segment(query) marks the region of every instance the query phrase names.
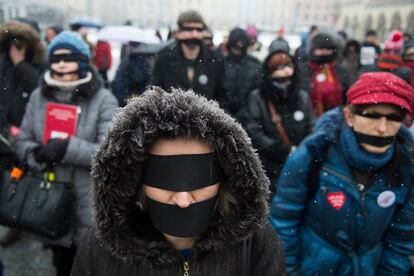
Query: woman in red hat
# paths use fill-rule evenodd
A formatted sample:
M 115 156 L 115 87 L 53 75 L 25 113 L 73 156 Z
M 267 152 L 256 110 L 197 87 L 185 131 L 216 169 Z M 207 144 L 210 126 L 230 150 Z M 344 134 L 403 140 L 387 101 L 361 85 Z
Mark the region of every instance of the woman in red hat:
M 271 205 L 271 221 L 285 244 L 286 265 L 290 274 L 311 275 L 407 275 L 410 265 L 408 256 L 414 255 L 414 165 L 412 160 L 414 139 L 410 131 L 401 124 L 406 116 L 414 112 L 414 90 L 405 81 L 390 73 L 376 72 L 363 74 L 348 92 L 347 106 L 342 109 L 336 108 L 326 113 L 317 124 L 314 131 L 288 160 L 282 171 L 278 184 L 278 189 Z

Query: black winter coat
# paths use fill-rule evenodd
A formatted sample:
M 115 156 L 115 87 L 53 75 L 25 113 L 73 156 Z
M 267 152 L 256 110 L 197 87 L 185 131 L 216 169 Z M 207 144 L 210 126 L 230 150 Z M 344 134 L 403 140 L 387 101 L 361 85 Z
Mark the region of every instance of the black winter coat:
M 143 93 L 147 84 L 149 83 L 151 76 L 151 68 L 149 58 L 136 54 L 130 54 L 129 56 L 125 56 L 122 60 L 118 68 L 114 79 L 111 84 L 112 88 L 112 92 L 117 99 L 120 106 L 123 107 L 126 103 L 127 99 L 135 95 L 139 95 Z
M 225 79 L 226 97 L 224 106 L 232 115 L 236 115 L 239 111 L 247 105 L 249 93 L 253 90 L 258 87 L 260 78 L 261 66 L 260 61 L 251 56 L 248 55 L 237 61 L 228 56 L 225 60 Z
M 315 119 L 311 107 L 309 96 L 305 91 L 296 89 L 291 93 L 287 99 L 271 97 L 271 92 L 267 92 L 262 90 L 254 90 L 250 95 L 248 103 L 247 114 L 242 121 L 252 141 L 253 146 L 257 149 L 267 174 L 271 181 L 271 190 L 273 191 L 274 180 L 276 179 L 281 169 L 289 154 L 291 147 L 282 143 L 279 134 L 273 121 L 272 122 L 271 114 L 265 101 L 270 100 L 274 105 L 281 118 L 284 129 L 292 145 L 298 146 L 303 139 L 311 132 Z
M 183 269 L 184 261 L 180 254 L 153 225 L 147 211 L 136 204 L 142 189 L 142 179 L 148 148 L 158 137 L 198 137 L 206 141 L 214 148 L 220 162 L 224 180 L 220 182 L 234 199 L 225 215 L 214 213 L 205 232 L 200 236 L 192 248 L 189 258 L 189 276 L 210 276 L 285 275 L 283 255 L 275 231 L 269 228 L 267 198 L 269 183 L 262 169 L 257 155 L 251 146 L 249 138 L 241 126 L 214 103 L 192 93 L 174 89 L 168 94 L 156 88 L 132 100 L 118 113 L 106 138 L 96 156 L 92 170 L 92 178 L 95 224 L 79 248 L 73 267 L 72 275 L 81 276 L 131 275 L 138 276 L 164 276 L 184 275 Z
M 189 260 L 189 276 L 243 276 L 264 275 L 268 276 L 275 275 L 285 275 L 284 268 L 279 266 L 283 262 L 283 254 L 281 245 L 277 238 L 273 229 L 269 225 L 264 229 L 257 231 L 255 235 L 225 249 L 220 253 L 204 258 L 194 258 Z M 91 229 L 84 240 L 88 247 L 82 247 L 79 251 L 72 271 L 72 275 L 81 276 L 110 276 L 121 275 L 148 276 L 152 275 L 179 276 L 184 275 L 184 261 L 179 252 L 171 252 L 170 259 L 165 261 L 166 263 L 159 266 L 147 263 L 144 264 L 137 261 L 128 264 L 116 257 L 112 255 L 110 250 L 96 237 L 94 229 Z M 268 244 L 278 245 L 278 247 L 270 246 Z M 149 250 L 147 254 L 152 254 Z M 274 248 L 278 248 L 277 252 Z
M 15 67 L 8 58 L 4 57 L 0 59 L 0 103 L 5 111 L 6 115 L 6 119 L 8 123 L 16 126 L 20 126 L 30 94 L 37 87 L 41 72 L 44 68 L 44 64 L 39 64 L 35 65 L 25 61 L 22 62 Z
M 221 102 L 225 96 L 224 81 L 224 62 L 221 56 L 215 52 L 209 49 L 203 44 L 199 56 L 194 62 L 194 75 L 193 80 L 191 83 L 187 76 L 186 67 L 190 61 L 186 61 L 181 51 L 179 44 L 175 44 L 160 53 L 154 65 L 152 84 L 158 86 L 170 92 L 171 87 L 176 88 L 185 89 L 183 90 L 191 89 L 198 94 L 203 96 L 209 99 L 213 99 Z
M 39 36 L 33 28 L 27 24 L 19 23 L 11 20 L 10 22 L 0 25 L 0 104 L 3 108 L 6 114 L 7 123 L 17 126 L 20 126 L 25 111 L 25 107 L 29 99 L 30 93 L 37 87 L 41 73 L 45 67 L 44 52 L 43 46 L 40 40 Z M 22 44 L 27 46 L 25 52 L 25 60 L 15 66 L 8 56 L 11 43 L 17 39 Z

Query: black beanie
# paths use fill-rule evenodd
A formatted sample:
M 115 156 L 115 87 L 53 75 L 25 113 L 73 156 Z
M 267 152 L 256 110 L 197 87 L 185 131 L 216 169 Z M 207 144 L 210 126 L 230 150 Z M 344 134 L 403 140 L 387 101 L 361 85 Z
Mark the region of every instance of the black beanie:
M 242 42 L 246 49 L 247 49 L 248 43 L 249 43 L 249 39 L 247 35 L 246 31 L 240 28 L 237 27 L 230 31 L 228 42 L 227 45 L 228 49 L 237 46 L 237 45 L 239 41 Z
M 311 43 L 311 51 L 313 52 L 314 49 L 334 49 L 334 50 L 338 48 L 338 44 L 335 38 L 329 34 L 325 33 L 318 33 L 312 38 Z

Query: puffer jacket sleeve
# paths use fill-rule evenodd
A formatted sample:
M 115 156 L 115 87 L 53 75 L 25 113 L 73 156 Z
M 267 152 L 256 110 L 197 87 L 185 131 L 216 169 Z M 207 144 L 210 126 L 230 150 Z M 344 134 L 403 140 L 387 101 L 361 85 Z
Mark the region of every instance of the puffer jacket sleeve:
M 36 118 L 35 114 L 38 108 L 38 104 L 40 100 L 40 89 L 37 89 L 32 93 L 26 106 L 25 113 L 20 127 L 20 131 L 15 143 L 15 149 L 16 153 L 21 161 L 24 161 L 29 153 L 36 147 L 40 145 L 35 141 L 35 129 L 36 125 L 35 118 Z
M 383 240 L 383 252 L 379 268 L 376 275 L 408 275 L 410 264 L 409 256 L 414 254 L 414 185 L 411 185 L 411 188 L 404 204 L 399 207 L 394 215 L 393 220 L 388 228 Z
M 284 160 L 288 155 L 290 151 L 290 146 L 283 144 L 278 137 L 272 137 L 266 134 L 264 130 L 264 122 L 263 117 L 267 115 L 265 106 L 261 99 L 258 91 L 256 89 L 250 94 L 248 103 L 247 110 L 242 120 L 245 127 L 248 133 L 252 140 L 253 146 L 258 149 L 259 153 L 267 155 L 270 159 L 275 160 Z
M 300 244 L 299 235 L 300 229 L 307 203 L 308 197 L 308 191 L 307 180 L 312 159 L 306 144 L 302 144 L 288 159 L 280 175 L 277 186 L 277 190 L 271 204 L 270 220 L 271 224 L 277 231 L 284 245 L 286 265 L 288 273 L 292 273 L 300 267 Z
M 111 121 L 113 115 L 118 107 L 118 103 L 114 96 L 107 91 L 103 97 L 101 97 L 102 101 L 98 106 L 99 108 L 97 126 L 97 134 L 96 141 L 92 142 L 82 139 L 78 137 L 71 137 L 69 140 L 68 147 L 66 153 L 62 162 L 68 164 L 87 167 L 91 165 L 92 158 L 98 149 L 101 142 L 108 128 Z

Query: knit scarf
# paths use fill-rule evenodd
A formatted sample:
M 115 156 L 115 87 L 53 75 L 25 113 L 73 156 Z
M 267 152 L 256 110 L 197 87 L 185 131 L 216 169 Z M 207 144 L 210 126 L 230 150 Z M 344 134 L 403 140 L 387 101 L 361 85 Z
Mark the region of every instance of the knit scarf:
M 349 126 L 345 125 L 342 129 L 340 137 L 340 146 L 344 155 L 345 159 L 349 165 L 356 169 L 360 171 L 372 172 L 378 170 L 389 162 L 390 162 L 394 154 L 395 144 L 393 144 L 383 153 L 378 154 L 376 153 L 371 153 L 362 148 L 358 143 L 354 132 Z
M 403 63 L 401 56 L 389 53 L 381 53 L 378 57 L 376 64 L 378 68 L 388 70 L 393 70 L 402 67 Z
M 320 116 L 327 110 L 339 105 L 343 103 L 342 86 L 338 79 L 334 63 L 320 64 L 311 61 L 308 65 L 313 71 L 310 94 L 313 108 L 315 115 Z

